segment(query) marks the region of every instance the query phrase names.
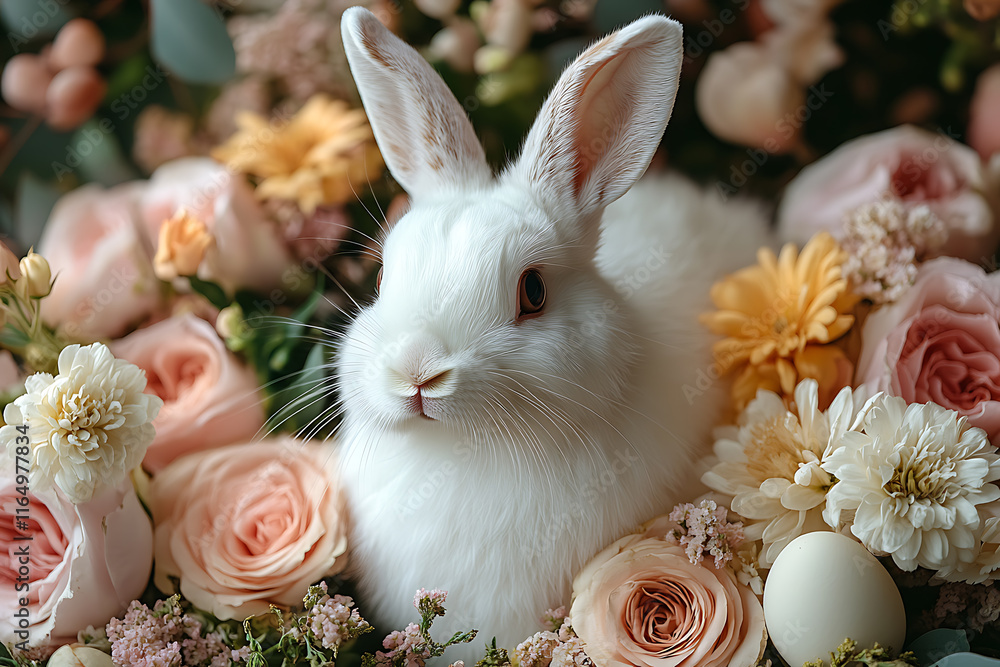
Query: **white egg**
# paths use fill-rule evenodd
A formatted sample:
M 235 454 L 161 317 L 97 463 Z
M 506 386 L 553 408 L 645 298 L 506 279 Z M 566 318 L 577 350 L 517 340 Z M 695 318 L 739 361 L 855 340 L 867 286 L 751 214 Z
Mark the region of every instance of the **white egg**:
M 798 537 L 783 549 L 768 573 L 764 593 L 763 607 L 767 630 L 777 650 L 790 666 L 799 667 L 805 662 L 821 658 L 828 661 L 830 653 L 848 637 L 858 642 L 859 647 L 870 647 L 874 642 L 898 652 L 905 638 L 905 609 L 898 590 L 887 571 L 866 548 L 846 536 L 830 532 L 813 532 Z

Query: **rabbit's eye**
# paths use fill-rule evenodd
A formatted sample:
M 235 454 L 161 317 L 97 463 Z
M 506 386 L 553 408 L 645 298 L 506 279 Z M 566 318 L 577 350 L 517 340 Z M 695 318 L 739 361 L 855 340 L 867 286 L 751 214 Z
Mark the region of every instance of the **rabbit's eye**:
M 379 292 L 383 274 L 383 267 L 380 267 L 377 274 L 376 283 L 376 294 Z
M 525 271 L 521 276 L 519 283 L 519 309 L 518 320 L 530 315 L 539 313 L 545 304 L 546 294 L 545 285 L 540 273 L 537 269 L 532 268 Z

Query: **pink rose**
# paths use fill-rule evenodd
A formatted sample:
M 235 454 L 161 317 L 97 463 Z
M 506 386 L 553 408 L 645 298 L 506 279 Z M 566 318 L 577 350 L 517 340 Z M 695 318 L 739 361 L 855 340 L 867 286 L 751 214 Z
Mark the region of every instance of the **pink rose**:
M 123 612 L 130 601 L 141 595 L 148 583 L 153 558 L 153 533 L 150 522 L 129 481 L 83 504 L 74 505 L 60 495 L 27 492 L 27 505 L 20 505 L 17 478 L 6 476 L 0 480 L 0 586 L 5 593 L 0 598 L 0 641 L 7 643 L 26 641 L 32 646 L 67 643 L 76 640 L 77 633 L 90 625 L 103 626 L 113 617 Z M 28 568 L 29 590 L 15 593 L 22 568 Z M 28 508 L 28 526 L 26 530 L 17 530 L 18 508 Z M 27 601 L 28 628 L 21 627 L 17 615 Z M 31 561 L 25 566 L 18 555 L 27 547 Z M 30 535 L 31 541 L 17 540 Z
M 242 176 L 232 174 L 223 166 L 209 158 L 191 157 L 168 162 L 154 171 L 140 205 L 141 218 L 154 245 L 158 243 L 160 226 L 182 208 L 202 222 L 213 239 L 197 272 L 199 278 L 216 282 L 230 292 L 239 287 L 265 291 L 279 285 L 283 274 L 292 264 L 291 255 L 276 225 L 266 217 L 251 188 Z
M 270 604 L 286 607 L 300 603 L 309 585 L 324 577 L 342 571 L 346 564 L 347 530 L 344 498 L 335 475 L 334 448 L 287 439 L 237 445 L 191 454 L 174 462 L 153 479 L 149 498 L 156 525 L 156 586 L 165 592 L 173 589 L 170 577 L 180 578 L 180 593 L 197 606 L 223 619 L 238 619 L 266 611 Z
M 862 332 L 862 344 L 856 379 L 872 391 L 885 391 L 913 403 L 933 402 L 968 417 L 970 424 L 985 429 L 994 445 L 1000 445 L 1000 289 L 1000 273 L 987 274 L 978 266 L 952 258 L 939 258 L 921 265 L 914 284 L 897 302 L 874 311 L 867 319 Z
M 962 257 L 975 261 L 991 256 L 1000 235 L 1000 225 L 996 225 L 989 204 L 980 193 L 983 189 L 985 176 L 983 165 L 974 151 L 943 134 L 931 132 L 910 126 L 900 126 L 895 128 L 849 141 L 819 161 L 805 168 L 789 183 L 778 211 L 779 231 L 783 240 L 803 244 L 819 231 L 828 231 L 840 240 L 844 238 L 844 220 L 847 215 L 864 205 L 886 199 L 899 202 L 908 208 L 925 205 L 942 221 L 949 233 L 948 239 L 936 254 Z
M 994 154 L 1000 152 L 1000 102 L 1000 63 L 984 71 L 977 80 L 974 94 L 971 102 L 969 128 L 969 144 L 979 153 L 983 160 L 987 160 Z
M 63 196 L 57 203 L 45 227 L 37 252 L 48 261 L 55 281 L 51 294 L 42 301 L 42 315 L 49 324 L 61 327 L 70 338 L 93 339 L 120 336 L 163 304 L 163 294 L 160 283 L 153 273 L 148 246 L 135 217 L 136 204 L 145 184 L 136 181 L 105 190 L 96 185 L 85 185 Z
M 19 386 L 23 389 L 24 377 L 12 355 L 9 351 L 4 350 L 0 352 L 0 393 L 15 389 Z
M 177 457 L 197 450 L 213 448 L 251 439 L 264 426 L 263 398 L 255 372 L 227 349 L 212 324 L 189 313 L 167 319 L 135 332 L 111 345 L 115 356 L 129 361 L 145 371 L 147 379 L 146 392 L 161 397 L 165 403 L 153 423 L 156 435 L 143 460 L 143 467 L 156 474 Z
M 631 535 L 619 540 L 596 556 L 575 578 L 571 614 L 574 630 L 584 642 L 587 655 L 600 667 L 753 667 L 767 645 L 762 605 L 751 590 L 739 583 L 733 571 L 727 567 L 716 569 L 711 563 L 692 564 L 683 547 L 668 542 L 660 535 L 649 535 L 654 526 L 644 535 Z

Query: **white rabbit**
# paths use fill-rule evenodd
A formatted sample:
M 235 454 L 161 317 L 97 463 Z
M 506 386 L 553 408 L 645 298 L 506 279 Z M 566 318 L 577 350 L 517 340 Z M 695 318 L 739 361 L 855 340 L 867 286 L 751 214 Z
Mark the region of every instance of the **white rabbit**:
M 434 627 L 441 638 L 472 626 L 509 649 L 538 630 L 540 614 L 569 600 L 573 575 L 603 546 L 673 505 L 692 481 L 692 460 L 706 449 L 726 391 L 715 379 L 709 336 L 696 317 L 709 309 L 708 288 L 719 276 L 752 262 L 755 249 L 767 241 L 765 217 L 755 206 L 728 206 L 679 177 L 646 179 L 605 212 L 643 175 L 664 132 L 677 88 L 682 57 L 681 25 L 661 16 L 644 17 L 591 46 L 562 74 L 531 130 L 519 160 L 495 179 L 463 109 L 431 67 L 365 9 L 347 9 L 341 25 L 348 59 L 385 162 L 412 199 L 412 208 L 386 236 L 379 296 L 352 322 L 339 355 L 338 384 L 346 412 L 340 433 L 343 474 L 354 524 L 352 554 L 366 611 L 383 630 L 401 628 L 418 617 L 411 600 L 418 587 L 447 589 L 449 614 Z M 446 659 L 473 661 L 483 653 L 482 641 L 446 652 Z

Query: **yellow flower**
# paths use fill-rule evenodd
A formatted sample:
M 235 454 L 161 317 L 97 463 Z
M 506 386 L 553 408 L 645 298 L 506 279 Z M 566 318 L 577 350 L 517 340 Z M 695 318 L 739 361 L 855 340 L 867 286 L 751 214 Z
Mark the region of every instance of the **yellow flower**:
M 762 388 L 789 397 L 800 379 L 813 378 L 819 382 L 821 405 L 826 406 L 837 391 L 850 380 L 852 364 L 838 346 L 828 344 L 844 335 L 855 323 L 851 310 L 858 300 L 849 290 L 841 268 L 847 255 L 829 234 L 823 232 L 811 239 L 799 253 L 792 243 L 784 246 L 777 258 L 770 249 L 762 248 L 758 253 L 758 264 L 738 271 L 712 286 L 711 297 L 718 311 L 703 315 L 702 320 L 713 332 L 725 336 L 712 347 L 716 363 L 722 372 L 738 371 L 731 392 L 736 409 L 741 410 Z
M 295 200 L 305 214 L 311 214 L 317 206 L 342 204 L 353 199 L 357 191 L 382 173 L 383 162 L 363 110 L 351 108 L 344 102 L 316 94 L 285 126 L 275 127 L 266 119 L 252 112 L 243 112 L 237 118 L 238 132 L 225 143 L 212 151 L 212 156 L 236 171 L 252 175 L 261 179 L 255 191 L 260 199 L 274 198 Z
M 157 249 L 154 259 L 154 273 L 162 280 L 169 281 L 181 276 L 195 276 L 207 250 L 214 240 L 205 223 L 182 208 L 172 218 L 165 220 L 160 229 Z

